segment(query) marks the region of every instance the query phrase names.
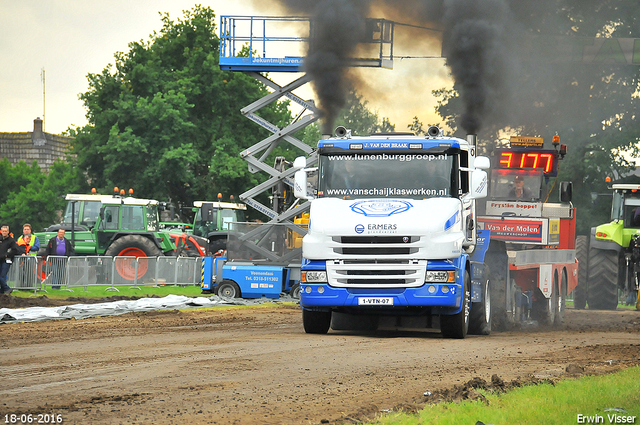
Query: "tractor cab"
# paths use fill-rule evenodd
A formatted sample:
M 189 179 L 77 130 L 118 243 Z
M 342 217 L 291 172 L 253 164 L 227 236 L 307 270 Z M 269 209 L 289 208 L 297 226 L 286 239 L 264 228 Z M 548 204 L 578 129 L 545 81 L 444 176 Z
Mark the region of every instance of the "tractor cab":
M 225 249 L 227 239 L 229 232 L 235 230 L 236 223 L 244 223 L 246 220 L 245 215 L 246 205 L 232 202 L 210 201 L 195 201 L 193 210 L 195 214 L 193 226 L 193 235 L 208 239 L 210 251 L 214 253 L 221 249 Z
M 635 184 L 615 184 L 611 187 L 614 190 L 611 214 L 611 221 L 622 221 L 625 228 L 631 228 L 640 229 L 640 186 Z

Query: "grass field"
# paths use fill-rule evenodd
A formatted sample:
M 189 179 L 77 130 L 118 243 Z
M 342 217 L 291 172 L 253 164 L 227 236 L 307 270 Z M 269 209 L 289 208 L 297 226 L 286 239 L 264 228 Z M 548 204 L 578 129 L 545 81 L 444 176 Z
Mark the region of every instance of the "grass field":
M 614 374 L 603 376 L 589 376 L 574 380 L 564 380 L 553 385 L 547 384 L 523 387 L 501 395 L 480 391 L 488 399 L 488 404 L 481 402 L 444 403 L 428 406 L 417 415 L 398 413 L 387 414 L 372 424 L 379 425 L 446 425 L 475 424 L 479 421 L 484 424 L 561 425 L 584 423 L 640 423 L 640 367 L 633 367 Z
M 117 291 L 113 290 L 108 286 L 91 286 L 87 288 L 75 287 L 70 290 L 54 290 L 47 287 L 47 292 L 41 291 L 37 291 L 37 296 L 44 296 L 54 299 L 61 299 L 73 297 L 100 298 L 114 296 L 142 297 L 157 296 L 161 297 L 172 294 L 177 295 L 182 295 L 190 297 L 205 296 L 209 296 L 212 294 L 203 294 L 199 285 L 178 286 L 178 285 L 155 286 L 151 285 L 139 285 L 139 289 L 126 286 L 118 286 Z M 34 291 L 26 291 L 14 290 L 11 296 L 28 297 L 34 297 Z

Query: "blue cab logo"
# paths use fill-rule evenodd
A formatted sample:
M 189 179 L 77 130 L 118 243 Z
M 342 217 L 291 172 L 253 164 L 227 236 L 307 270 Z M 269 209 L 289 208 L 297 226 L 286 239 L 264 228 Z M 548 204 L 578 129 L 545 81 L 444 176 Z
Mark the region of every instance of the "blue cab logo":
M 366 201 L 360 201 L 356 202 L 350 206 L 353 211 L 368 217 L 388 217 L 392 215 L 404 213 L 414 206 L 408 201 L 396 200 L 368 200 Z
M 361 234 L 363 233 L 365 229 L 364 225 L 360 224 L 359 224 L 355 226 L 355 232 L 359 234 Z

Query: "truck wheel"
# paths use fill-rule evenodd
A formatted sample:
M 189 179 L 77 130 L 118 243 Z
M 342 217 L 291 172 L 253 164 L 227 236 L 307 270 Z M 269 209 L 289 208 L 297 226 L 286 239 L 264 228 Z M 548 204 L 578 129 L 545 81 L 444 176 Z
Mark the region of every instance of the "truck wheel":
M 291 288 L 290 292 L 290 296 L 295 299 L 300 299 L 300 285 L 299 283 L 295 283 Z
M 240 290 L 237 284 L 233 281 L 225 279 L 220 284 L 216 286 L 215 292 L 218 296 L 226 298 L 240 298 L 241 294 Z
M 564 324 L 565 316 L 566 300 L 568 283 L 567 280 L 566 271 L 563 271 L 557 300 L 557 308 L 555 317 L 554 322 L 554 326 L 559 327 Z
M 154 257 L 163 256 L 162 251 L 149 239 L 140 235 L 127 235 L 117 239 L 109 246 L 105 252 L 105 256 L 118 257 Z M 117 272 L 123 279 L 132 281 L 136 278 L 135 265 L 133 261 L 126 259 L 121 259 L 116 262 L 115 267 Z M 138 264 L 137 279 L 142 279 L 148 270 L 148 263 L 144 261 Z
M 462 339 L 466 337 L 469 327 L 470 297 L 470 280 L 469 273 L 465 272 L 464 281 L 464 285 L 461 302 L 462 306 L 461 310 L 459 313 L 452 315 L 441 315 L 440 319 L 441 331 L 444 338 L 453 338 Z
M 541 298 L 533 302 L 532 313 L 535 319 L 540 323 L 546 326 L 553 326 L 555 322 L 558 309 L 559 301 L 557 275 L 554 277 L 551 296 L 547 298 L 539 292 Z
M 619 256 L 617 252 L 612 250 L 602 250 L 590 247 L 588 265 L 589 263 L 588 273 L 589 289 L 587 295 L 589 308 L 597 310 L 615 310 L 618 304 L 618 292 Z
M 490 276 L 489 274 L 491 303 L 492 313 L 491 311 L 492 329 L 501 331 L 509 329 L 511 326 L 510 320 L 507 318 L 506 307 L 507 302 L 506 297 L 507 274 L 508 260 L 505 242 L 493 240 L 490 242 L 489 249 L 485 256 L 485 264 L 491 265 Z
M 578 284 L 573 292 L 574 306 L 575 309 L 583 309 L 586 307 L 587 299 L 588 283 L 587 279 L 588 273 L 588 268 L 589 238 L 586 236 L 577 236 L 575 243 L 576 258 L 578 261 Z
M 491 299 L 490 282 L 488 278 L 485 278 L 482 290 L 482 301 L 477 303 L 472 303 L 470 311 L 469 332 L 470 334 L 479 335 L 489 335 L 491 332 Z M 488 266 L 485 265 L 484 275 L 488 277 Z
M 330 311 L 327 312 L 323 311 L 313 311 L 302 309 L 304 331 L 307 333 L 314 334 L 326 334 L 330 328 L 332 312 Z

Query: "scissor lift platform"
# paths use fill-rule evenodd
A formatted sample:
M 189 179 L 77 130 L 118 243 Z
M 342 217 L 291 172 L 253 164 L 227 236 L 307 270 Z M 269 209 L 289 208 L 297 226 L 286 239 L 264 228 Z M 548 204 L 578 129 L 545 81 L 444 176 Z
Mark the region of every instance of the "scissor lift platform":
M 239 71 L 272 72 L 302 72 L 305 53 L 313 30 L 313 21 L 306 17 L 283 17 L 226 15 L 221 17 L 220 26 L 220 51 L 219 64 L 222 70 Z M 364 53 L 368 53 L 370 57 L 351 58 L 346 61 L 345 67 L 376 67 L 393 68 L 393 36 L 394 22 L 382 19 L 366 19 L 367 32 L 362 42 L 369 47 Z M 284 55 L 283 51 L 290 53 L 293 48 L 299 49 L 299 55 Z

